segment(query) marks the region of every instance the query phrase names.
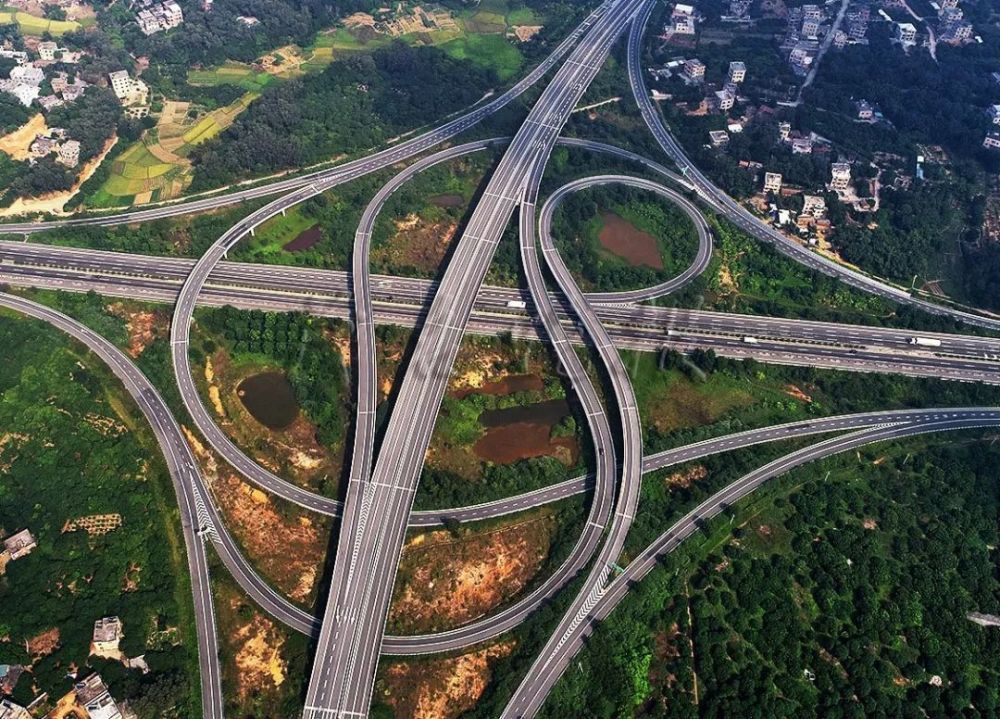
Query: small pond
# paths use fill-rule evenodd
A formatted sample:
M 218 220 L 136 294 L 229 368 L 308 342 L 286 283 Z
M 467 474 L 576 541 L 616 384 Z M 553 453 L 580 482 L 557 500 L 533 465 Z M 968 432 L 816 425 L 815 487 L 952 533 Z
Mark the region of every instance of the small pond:
M 242 403 L 254 418 L 270 429 L 279 430 L 284 429 L 294 422 L 299 412 L 299 406 L 293 388 L 284 373 L 276 371 L 267 371 L 247 377 L 238 386 L 237 393 Z

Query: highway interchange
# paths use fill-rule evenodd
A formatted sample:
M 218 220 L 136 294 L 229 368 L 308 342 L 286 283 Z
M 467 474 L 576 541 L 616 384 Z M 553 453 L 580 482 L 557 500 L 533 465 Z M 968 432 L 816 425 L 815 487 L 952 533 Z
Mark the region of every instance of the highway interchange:
M 307 718 L 367 716 L 376 667 L 380 653 L 419 654 L 466 648 L 513 629 L 576 576 L 587 571 L 582 588 L 514 694 L 503 716 L 533 717 L 583 640 L 657 560 L 694 533 L 698 524 L 794 466 L 868 443 L 928 432 L 1000 425 L 1000 409 L 976 407 L 873 412 L 756 429 L 642 457 L 640 420 L 627 370 L 618 349 L 713 347 L 720 354 L 771 361 L 987 382 L 1000 381 L 1000 340 L 970 335 L 919 333 L 942 342 L 934 351 L 910 345 L 911 331 L 660 308 L 636 303 L 673 292 L 704 271 L 711 256 L 711 235 L 701 213 L 685 195 L 646 178 L 603 174 L 569 183 L 548 196 L 536 221 L 536 204 L 546 162 L 562 128 L 621 33 L 628 27 L 628 77 L 645 121 L 663 150 L 683 170 L 683 179 L 651 159 L 586 141 L 562 140 L 570 146 L 614 153 L 698 194 L 696 199 L 797 261 L 866 291 L 987 329 L 1000 329 L 996 320 L 929 303 L 821 257 L 758 221 L 693 167 L 669 133 L 643 85 L 638 52 L 652 0 L 607 0 L 537 68 L 503 95 L 420 136 L 350 163 L 223 196 L 106 217 L 0 226 L 2 233 L 30 234 L 53 224 L 113 224 L 151 220 L 292 190 L 234 225 L 196 262 L 0 241 L 0 282 L 114 294 L 176 303 L 171 330 L 172 363 L 183 401 L 200 433 L 236 469 L 269 492 L 321 513 L 342 514 L 331 588 L 321 621 L 290 603 L 257 574 L 228 533 L 181 429 L 157 391 L 121 351 L 73 319 L 26 299 L 0 293 L 0 305 L 53 324 L 86 345 L 117 374 L 149 421 L 166 457 L 180 505 L 196 612 L 204 717 L 223 717 L 223 704 L 214 616 L 203 537 L 212 542 L 227 570 L 262 608 L 295 629 L 318 637 L 303 716 Z M 196 305 L 202 302 L 353 317 L 359 357 L 355 439 L 344 503 L 305 491 L 249 459 L 214 422 L 195 388 L 187 346 Z M 464 332 L 503 332 L 550 341 L 585 413 L 597 455 L 594 475 L 474 507 L 411 512 L 429 436 Z M 555 68 L 553 76 L 503 154 L 438 283 L 369 275 L 368 254 L 374 220 L 390 195 L 422 169 L 499 142 L 480 140 L 422 157 L 383 186 L 369 204 L 356 231 L 351 273 L 224 262 L 227 252 L 265 220 L 329 188 L 424 153 L 500 108 Z M 497 613 L 454 630 L 426 636 L 384 637 L 385 620 L 406 527 L 500 516 L 586 492 L 591 496 L 587 522 L 568 558 L 534 590 Z M 697 228 L 698 251 L 686 271 L 661 285 L 625 293 L 583 294 L 566 268 L 551 236 L 551 215 L 561 198 L 581 188 L 617 182 L 648 190 L 681 207 Z M 614 578 L 611 574 L 636 512 L 642 473 L 692 459 L 767 441 L 853 430 L 794 452 L 736 481 L 685 516 Z M 419 336 L 381 445 L 375 454 L 375 322 L 418 326 Z M 520 248 L 528 292 L 481 285 L 501 236 L 515 209 L 519 214 Z M 594 347 L 611 381 L 612 394 L 603 404 L 573 346 L 580 342 Z M 548 291 L 540 256 L 560 291 Z

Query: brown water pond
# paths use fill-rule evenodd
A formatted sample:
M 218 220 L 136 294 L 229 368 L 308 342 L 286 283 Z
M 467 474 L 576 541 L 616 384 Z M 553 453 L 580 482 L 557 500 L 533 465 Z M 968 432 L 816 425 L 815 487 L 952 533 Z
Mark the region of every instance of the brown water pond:
M 266 371 L 247 377 L 238 386 L 237 393 L 242 403 L 254 418 L 262 424 L 274 430 L 281 430 L 292 424 L 299 414 L 299 407 L 293 388 L 284 374 L 277 371 Z
M 318 225 L 313 225 L 300 233 L 292 240 L 284 245 L 283 249 L 291 252 L 302 251 L 310 248 L 317 244 L 322 238 L 322 233 Z
M 663 269 L 663 264 L 656 238 L 652 235 L 639 229 L 623 218 L 613 213 L 607 212 L 602 214 L 603 225 L 600 231 L 598 239 L 604 248 L 623 259 L 633 266 L 640 266 L 644 265 L 656 269 Z
M 540 391 L 544 389 L 544 383 L 538 375 L 530 374 L 510 375 L 498 381 L 487 383 L 479 387 L 462 388 L 453 392 L 453 396 L 460 398 L 473 394 L 481 394 L 499 396 L 528 391 Z
M 502 464 L 538 456 L 555 456 L 569 466 L 576 461 L 578 448 L 575 437 L 550 438 L 551 427 L 570 414 L 570 407 L 564 399 L 557 399 L 526 406 L 487 411 L 480 415 L 480 422 L 486 431 L 473 448 L 477 456 L 491 462 Z

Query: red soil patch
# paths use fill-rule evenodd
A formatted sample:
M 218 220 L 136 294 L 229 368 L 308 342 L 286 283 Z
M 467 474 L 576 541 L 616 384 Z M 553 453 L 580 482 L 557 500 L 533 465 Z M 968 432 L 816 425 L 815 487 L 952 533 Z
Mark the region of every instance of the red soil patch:
M 284 250 L 292 252 L 301 251 L 311 248 L 322 239 L 322 233 L 319 226 L 315 225 L 303 231 L 292 240 L 283 246 Z
M 650 234 L 640 230 L 624 219 L 613 213 L 602 213 L 603 225 L 600 231 L 598 239 L 604 248 L 625 260 L 633 266 L 640 266 L 644 265 L 656 269 L 663 269 L 663 265 L 656 239 Z

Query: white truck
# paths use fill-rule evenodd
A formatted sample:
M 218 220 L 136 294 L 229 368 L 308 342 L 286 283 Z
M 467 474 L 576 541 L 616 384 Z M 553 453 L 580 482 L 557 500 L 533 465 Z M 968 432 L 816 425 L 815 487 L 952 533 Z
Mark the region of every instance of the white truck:
M 744 343 L 749 344 L 755 345 L 759 343 L 759 341 L 756 337 L 750 336 L 744 336 L 742 340 Z
M 909 344 L 924 347 L 940 347 L 943 343 L 937 339 L 915 336 L 908 339 Z
M 506 307 L 513 309 L 526 309 L 527 306 L 525 301 L 519 300 L 511 300 L 506 302 Z

